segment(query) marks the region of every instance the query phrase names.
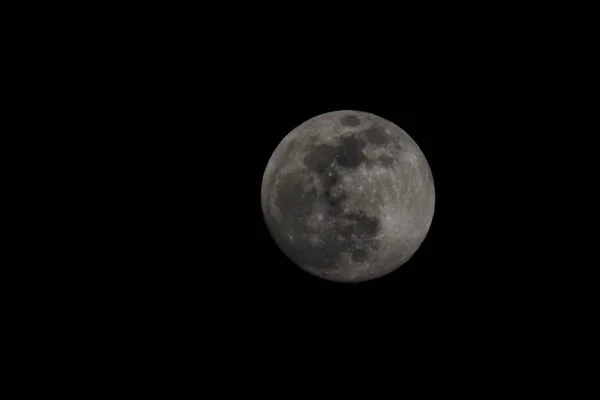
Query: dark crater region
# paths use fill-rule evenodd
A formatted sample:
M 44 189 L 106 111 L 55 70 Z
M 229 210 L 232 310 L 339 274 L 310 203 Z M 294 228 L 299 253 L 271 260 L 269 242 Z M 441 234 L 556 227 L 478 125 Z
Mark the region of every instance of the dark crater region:
M 297 233 L 293 241 L 280 237 L 280 244 L 295 262 L 321 270 L 334 269 L 342 252 L 350 252 L 353 261 L 358 262 L 366 260 L 380 245 L 379 240 L 374 239 L 380 230 L 379 220 L 368 216 L 363 212 L 344 212 L 342 204 L 351 194 L 341 190 L 339 186 L 343 171 L 358 168 L 362 163 L 371 168 L 374 163 L 388 168 L 394 161 L 393 157 L 382 155 L 375 161 L 369 160 L 362 151 L 368 144 L 383 145 L 391 143 L 393 139 L 379 126 L 374 126 L 349 136 L 341 136 L 335 143 L 316 146 L 302 159 L 306 167 L 317 174 L 323 187 L 323 195 L 319 196 L 316 189 L 307 192 L 301 176 L 288 175 L 281 181 L 277 189 L 278 194 L 276 204 L 282 215 L 286 230 Z M 319 235 L 322 245 L 314 245 L 306 235 L 311 234 L 307 219 L 308 213 L 318 201 L 325 206 L 325 218 L 332 223 L 333 227 L 326 231 L 320 231 Z M 343 124 L 361 123 L 357 117 L 349 115 L 341 119 Z
M 340 121 L 342 125 L 349 127 L 354 127 L 360 125 L 361 121 L 357 116 L 352 115 L 348 115 L 340 118 Z
M 335 169 L 336 165 L 342 169 L 353 169 L 364 163 L 370 165 L 371 161 L 361 151 L 369 142 L 359 135 L 354 135 L 346 137 L 342 137 L 334 144 L 320 145 L 310 152 L 303 160 L 306 167 L 318 175 L 323 186 L 323 198 L 316 198 L 316 193 L 303 194 L 302 185 L 298 182 L 299 188 L 280 188 L 289 192 L 285 196 L 281 192 L 278 199 L 278 208 L 285 214 L 288 209 L 300 209 L 295 213 L 291 212 L 284 216 L 300 230 L 307 231 L 306 221 L 301 218 L 305 208 L 311 208 L 315 201 L 321 201 L 325 206 L 326 218 L 334 224 L 330 232 L 322 232 L 320 237 L 324 244 L 322 248 L 309 243 L 301 243 L 296 250 L 297 259 L 301 262 L 319 269 L 333 268 L 341 252 L 351 251 L 352 260 L 357 262 L 366 260 L 374 249 L 380 245 L 377 241 L 373 240 L 380 228 L 378 219 L 369 217 L 363 212 L 344 212 L 342 206 L 343 202 L 350 194 L 338 188 L 341 178 L 340 173 Z M 355 247 L 357 241 L 364 242 L 364 247 Z M 298 204 L 299 200 L 303 205 Z

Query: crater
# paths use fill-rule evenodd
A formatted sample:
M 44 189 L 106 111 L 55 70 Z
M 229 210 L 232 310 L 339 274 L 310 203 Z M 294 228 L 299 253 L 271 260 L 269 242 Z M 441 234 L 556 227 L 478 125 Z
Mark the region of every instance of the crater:
M 354 248 L 351 254 L 351 257 L 352 261 L 356 262 L 360 262 L 365 261 L 369 258 L 369 253 L 370 252 L 365 249 L 361 248 Z
M 317 201 L 318 194 L 316 188 L 307 188 L 304 182 L 292 175 L 286 175 L 279 183 L 276 190 L 277 194 L 275 204 L 285 220 L 290 221 L 291 224 L 296 225 L 298 220 L 302 219 L 306 214 L 306 210 L 312 208 L 313 204 Z M 298 226 L 293 227 L 298 228 Z
M 312 150 L 304 157 L 303 161 L 306 167 L 322 176 L 337 160 L 337 165 L 346 168 L 356 168 L 361 164 L 369 160 L 362 151 L 368 144 L 364 139 L 360 138 L 355 135 L 340 137 L 334 145 L 319 145 Z
M 352 127 L 354 127 L 360 125 L 361 121 L 360 120 L 357 116 L 353 115 L 347 115 L 340 118 L 340 122 L 341 122 L 343 126 Z
M 287 203 L 281 206 L 300 209 L 296 212 L 283 213 L 285 217 L 304 221 L 304 231 L 308 231 L 307 216 L 303 206 L 299 206 L 298 202 L 311 201 L 318 202 L 323 208 L 324 217 L 329 221 L 327 229 L 319 232 L 320 245 L 316 245 L 308 240 L 300 244 L 296 242 L 293 251 L 299 262 L 304 265 L 310 265 L 320 270 L 334 268 L 339 262 L 342 254 L 349 254 L 354 262 L 366 261 L 380 242 L 375 238 L 380 229 L 379 219 L 370 217 L 363 212 L 344 212 L 344 202 L 352 195 L 341 187 L 342 177 L 346 170 L 356 168 L 362 164 L 372 163 L 362 151 L 369 144 L 363 135 L 354 134 L 349 136 L 341 136 L 333 143 L 316 146 L 304 157 L 303 162 L 309 170 L 316 173 L 322 186 L 322 195 L 315 200 L 313 193 L 306 194 L 292 183 L 287 183 L 291 187 L 285 188 L 287 193 L 281 201 Z M 383 160 L 383 163 L 394 161 L 390 156 L 389 160 Z M 296 223 L 290 220 L 290 224 Z
M 348 198 L 348 196 L 346 192 L 334 189 L 340 181 L 340 177 L 331 167 L 329 171 L 323 178 L 323 189 L 324 201 L 326 204 L 326 213 L 334 217 L 338 217 L 342 212 L 342 202 Z
M 308 240 L 304 239 L 292 247 L 295 261 L 304 266 L 311 266 L 313 269 L 321 271 L 327 270 L 331 271 L 337 269 L 336 265 L 338 263 L 340 254 L 345 248 L 344 244 L 337 243 L 334 241 L 327 241 L 322 245 L 316 245 Z
M 390 143 L 391 139 L 384 129 L 378 126 L 374 125 L 373 126 L 363 131 L 364 136 L 369 143 L 376 145 L 384 145 Z
M 320 145 L 310 151 L 308 155 L 304 157 L 303 161 L 306 167 L 311 170 L 321 175 L 331 166 L 335 157 L 336 152 L 334 147 L 330 145 Z
M 377 164 L 387 168 L 388 167 L 392 165 L 394 161 L 394 158 L 390 156 L 383 154 L 384 155 L 380 155 L 377 159 Z
M 283 153 L 281 157 L 285 159 L 291 158 L 293 154 L 297 151 L 299 147 L 301 147 L 300 143 L 296 140 L 293 140 L 288 144 Z
M 376 236 L 380 229 L 380 224 L 379 220 L 368 216 L 363 212 L 352 212 L 344 214 L 344 217 L 350 222 L 341 229 L 341 233 L 344 238 L 349 239 L 355 237 L 362 241 L 370 241 Z
M 338 165 L 347 168 L 356 168 L 362 163 L 367 161 L 367 158 L 362 151 L 367 145 L 363 140 L 353 135 L 353 136 L 344 137 L 340 138 L 340 146 L 336 148 L 336 157 Z

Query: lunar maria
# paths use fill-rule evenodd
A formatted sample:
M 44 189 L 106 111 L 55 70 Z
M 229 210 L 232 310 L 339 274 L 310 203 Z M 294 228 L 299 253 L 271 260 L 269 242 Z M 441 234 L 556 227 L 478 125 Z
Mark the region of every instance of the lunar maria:
M 326 113 L 307 120 L 284 137 L 271 156 L 264 173 L 261 191 L 261 203 L 265 221 L 272 238 L 289 259 L 302 269 L 318 277 L 339 282 L 361 282 L 384 276 L 406 263 L 421 245 L 429 231 L 433 219 L 435 204 L 435 193 L 433 177 L 425 155 L 411 137 L 397 125 L 381 117 L 367 112 L 345 110 Z

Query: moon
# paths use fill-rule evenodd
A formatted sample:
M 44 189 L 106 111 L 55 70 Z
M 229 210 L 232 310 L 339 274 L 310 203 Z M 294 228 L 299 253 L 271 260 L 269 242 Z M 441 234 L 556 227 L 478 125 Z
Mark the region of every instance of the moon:
M 435 204 L 435 189 L 431 170 L 424 154 L 411 137 L 397 125 L 379 116 L 362 111 L 344 110 L 326 113 L 307 120 L 284 137 L 273 153 L 264 172 L 261 190 L 261 204 L 265 222 L 272 238 L 287 257 L 303 270 L 318 277 L 337 282 L 361 282 L 383 277 L 406 263 L 419 248 L 429 231 L 433 219 Z

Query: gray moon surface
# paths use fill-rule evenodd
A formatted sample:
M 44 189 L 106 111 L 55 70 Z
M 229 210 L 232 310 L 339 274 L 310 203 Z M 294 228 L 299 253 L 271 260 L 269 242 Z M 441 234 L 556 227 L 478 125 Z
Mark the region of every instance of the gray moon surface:
M 421 245 L 429 231 L 434 214 L 435 194 L 433 177 L 425 155 L 411 137 L 397 125 L 379 116 L 361 111 L 344 110 L 326 113 L 307 120 L 289 133 L 275 149 L 264 172 L 261 191 L 261 203 L 266 225 L 273 239 L 286 256 L 302 269 L 318 277 L 337 282 L 360 282 L 379 278 L 393 271 L 408 261 Z

